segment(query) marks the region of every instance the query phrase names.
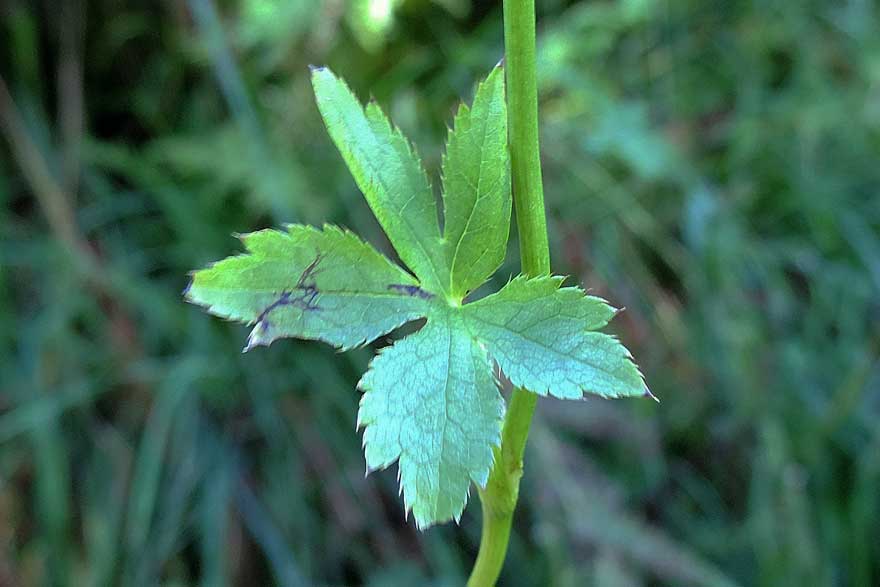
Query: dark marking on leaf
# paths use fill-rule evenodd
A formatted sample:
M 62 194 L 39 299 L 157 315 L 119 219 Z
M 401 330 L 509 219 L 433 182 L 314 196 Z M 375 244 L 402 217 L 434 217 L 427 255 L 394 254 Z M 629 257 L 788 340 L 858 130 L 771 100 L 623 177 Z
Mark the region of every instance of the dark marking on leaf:
M 430 293 L 415 285 L 399 284 L 390 284 L 388 287 L 389 290 L 396 291 L 414 297 L 418 297 L 426 300 L 434 298 L 434 294 Z
M 317 268 L 323 256 L 321 253 L 317 253 L 315 259 L 304 270 L 301 275 L 296 286 L 297 289 L 301 289 L 309 287 L 317 289 L 314 277 L 319 272 Z
M 266 332 L 270 325 L 267 315 L 277 308 L 283 306 L 290 305 L 292 304 L 291 300 L 292 292 L 288 291 L 285 291 L 281 293 L 280 297 L 265 308 L 257 318 L 257 323 L 262 331 Z
M 267 333 L 271 325 L 269 314 L 279 307 L 288 306 L 294 306 L 304 311 L 319 311 L 320 307 L 316 304 L 319 293 L 315 279 L 315 275 L 319 273 L 318 268 L 322 256 L 319 252 L 313 261 L 304 269 L 295 286 L 290 290 L 283 290 L 277 299 L 263 309 L 256 320 L 257 325 L 263 334 Z

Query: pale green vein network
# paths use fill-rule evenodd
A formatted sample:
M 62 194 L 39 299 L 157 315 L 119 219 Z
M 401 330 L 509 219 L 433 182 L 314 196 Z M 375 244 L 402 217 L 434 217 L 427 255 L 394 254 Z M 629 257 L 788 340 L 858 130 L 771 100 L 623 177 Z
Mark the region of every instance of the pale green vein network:
M 546 277 L 528 279 L 518 276 L 497 293 L 462 308 L 467 327 L 481 341 L 512 383 L 539 394 L 577 400 L 587 393 L 608 397 L 641 396 L 649 394 L 643 378 L 627 349 L 616 338 L 594 330 L 604 327 L 616 312 L 601 298 L 585 295 L 581 289 L 573 287 L 561 288 L 562 277 Z
M 504 407 L 486 352 L 468 335 L 456 310 L 438 309 L 419 332 L 397 342 L 377 355 L 359 384 L 363 392 L 358 420 L 363 428 L 366 459 L 369 469 L 382 469 L 398 461 L 400 482 L 407 510 L 411 510 L 420 528 L 451 519 L 458 520 L 466 503 L 471 480 L 484 487 L 493 463 L 493 447 L 499 443 Z

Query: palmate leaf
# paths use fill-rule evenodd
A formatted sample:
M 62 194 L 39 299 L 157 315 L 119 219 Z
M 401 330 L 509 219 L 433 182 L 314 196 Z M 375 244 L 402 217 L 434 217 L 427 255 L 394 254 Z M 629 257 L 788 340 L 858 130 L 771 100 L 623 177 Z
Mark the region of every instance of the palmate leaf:
M 517 385 L 543 395 L 579 399 L 586 392 L 610 398 L 650 394 L 628 351 L 614 337 L 598 332 L 617 312 L 605 302 L 574 287 L 562 287 L 560 277 L 516 278 L 498 292 L 474 303 L 461 304 L 467 293 L 482 284 L 504 260 L 511 208 L 503 72 L 498 67 L 478 88 L 472 107 L 462 106 L 455 119 L 443 165 L 444 230 L 442 238 L 430 184 L 406 138 L 391 126 L 375 103 L 363 108 L 346 85 L 325 68 L 312 70 L 318 105 L 329 132 L 397 253 L 417 277 L 392 263 L 353 234 L 328 225 L 322 230 L 293 224 L 286 232 L 266 230 L 242 236 L 247 254 L 229 258 L 195 273 L 185 297 L 216 315 L 254 325 L 245 350 L 285 337 L 322 340 L 343 349 L 365 344 L 407 322 L 427 317 L 424 327 L 378 353 L 358 385 L 363 393 L 357 423 L 362 428 L 368 470 L 385 468 L 397 461 L 404 500 L 420 528 L 461 516 L 472 482 L 484 487 L 493 465 L 493 448 L 499 444 L 504 406 L 494 374 L 493 361 Z

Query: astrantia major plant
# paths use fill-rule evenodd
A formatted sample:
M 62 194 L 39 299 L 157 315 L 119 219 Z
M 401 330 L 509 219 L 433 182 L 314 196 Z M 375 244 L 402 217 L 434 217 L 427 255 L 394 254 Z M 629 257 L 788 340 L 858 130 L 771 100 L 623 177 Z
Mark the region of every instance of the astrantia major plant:
M 357 386 L 363 393 L 358 414 L 368 470 L 383 469 L 396 462 L 406 511 L 411 510 L 419 528 L 461 517 L 472 483 L 484 491 L 499 454 L 505 410 L 495 366 L 516 386 L 537 394 L 577 400 L 587 393 L 608 397 L 648 395 L 643 379 L 626 348 L 613 336 L 599 332 L 617 312 L 610 305 L 553 275 L 515 276 L 498 292 L 469 303 L 465 298 L 498 270 L 506 253 L 512 207 L 504 69 L 498 66 L 478 88 L 472 106 L 461 105 L 450 131 L 442 166 L 442 226 L 430 182 L 410 143 L 388 120 L 375 102 L 363 107 L 346 85 L 327 68 L 312 69 L 312 80 L 319 108 L 329 133 L 406 269 L 397 265 L 351 232 L 332 226 L 288 225 L 285 230 L 265 230 L 241 236 L 247 254 L 231 257 L 194 273 L 185 297 L 216 315 L 253 325 L 245 351 L 284 337 L 319 340 L 344 350 L 364 345 L 409 322 L 425 318 L 423 327 L 378 352 Z

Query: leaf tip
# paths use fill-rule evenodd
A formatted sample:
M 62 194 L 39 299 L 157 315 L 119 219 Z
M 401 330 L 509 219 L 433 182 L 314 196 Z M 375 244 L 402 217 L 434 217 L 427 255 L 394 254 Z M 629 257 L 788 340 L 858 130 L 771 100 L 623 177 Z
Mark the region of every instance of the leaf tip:
M 262 322 L 258 322 L 254 327 L 248 337 L 247 343 L 242 351 L 243 354 L 248 352 L 259 346 L 268 346 L 268 343 L 262 338 L 258 332 L 262 325 Z
M 647 386 L 645 386 L 643 396 L 641 397 L 653 399 L 655 402 L 660 403 L 660 402 L 659 398 L 654 395 Z

